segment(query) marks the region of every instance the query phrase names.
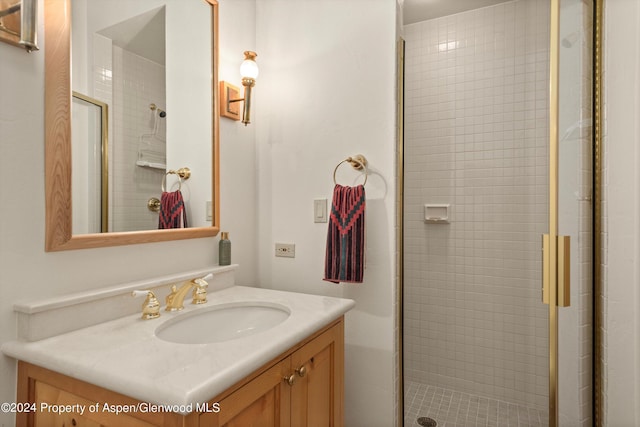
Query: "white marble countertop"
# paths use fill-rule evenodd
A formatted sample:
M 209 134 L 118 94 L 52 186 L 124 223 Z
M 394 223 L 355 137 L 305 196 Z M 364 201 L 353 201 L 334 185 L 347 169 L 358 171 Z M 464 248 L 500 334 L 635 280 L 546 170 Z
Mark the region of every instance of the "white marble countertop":
M 149 403 L 184 406 L 206 402 L 302 340 L 344 314 L 355 305 L 354 300 L 247 287 L 237 286 L 208 294 L 208 303 L 199 306 L 189 304 L 190 298 L 185 299 L 185 310 L 175 313 L 165 312 L 163 307 L 160 318 L 144 321 L 137 314 L 34 342 L 13 341 L 2 344 L 2 352 L 7 355 L 102 387 Z M 284 305 L 290 312 L 290 316 L 283 322 L 266 331 L 242 338 L 218 343 L 200 344 L 179 344 L 163 341 L 155 336 L 155 330 L 165 322 L 185 313 L 210 308 L 218 304 L 227 304 L 241 302 L 252 302 Z M 215 328 L 216 324 L 201 326 Z

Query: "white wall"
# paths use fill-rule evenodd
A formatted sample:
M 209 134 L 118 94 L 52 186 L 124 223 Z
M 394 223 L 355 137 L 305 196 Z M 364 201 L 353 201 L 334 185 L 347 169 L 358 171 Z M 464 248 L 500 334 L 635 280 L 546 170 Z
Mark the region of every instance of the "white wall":
M 206 267 L 217 263 L 217 239 L 209 238 L 119 247 L 49 253 L 44 253 L 44 225 L 45 221 L 44 190 L 44 65 L 43 8 L 41 3 L 39 26 L 41 51 L 30 53 L 0 42 L 0 183 L 0 197 L 6 208 L 0 210 L 0 342 L 16 339 L 16 319 L 12 307 L 14 301 L 42 298 Z M 233 262 L 242 264 L 235 278 L 238 284 L 256 284 L 255 226 L 256 220 L 256 193 L 255 150 L 252 137 L 242 134 L 239 138 L 233 128 L 221 123 L 222 155 L 221 167 L 222 205 L 221 219 L 223 229 L 231 231 L 233 245 Z M 0 356 L 0 402 L 15 402 L 15 360 Z M 254 24 L 234 15 L 222 13 L 220 40 L 229 40 L 225 33 L 232 26 L 242 28 L 250 41 L 255 39 Z M 236 5 L 238 12 L 253 14 L 253 1 L 242 1 Z M 13 426 L 13 416 L 0 413 L 0 426 Z M 250 159 L 241 168 L 227 160 L 240 158 Z
M 241 267 L 237 277 L 238 284 L 259 285 L 257 273 L 258 264 L 257 223 L 259 217 L 257 169 L 255 138 L 257 124 L 245 126 L 240 122 L 220 117 L 221 141 L 220 145 L 221 157 L 221 217 L 222 231 L 227 231 L 232 242 L 232 263 L 239 263 Z M 255 32 L 255 0 L 220 0 L 219 4 L 220 16 L 219 79 L 241 87 L 239 69 L 245 50 L 255 50 L 256 37 Z M 258 81 L 257 93 L 262 82 Z
M 640 0 L 606 0 L 605 4 L 604 63 L 604 112 L 605 116 L 604 133 L 604 212 L 603 231 L 604 253 L 603 260 L 604 292 L 604 359 L 605 379 L 604 383 L 605 425 L 611 427 L 640 425 L 640 250 L 640 182 L 638 173 L 640 162 L 640 62 Z
M 259 0 L 257 4 L 257 49 L 261 72 L 255 92 L 259 180 L 259 214 L 260 279 L 263 287 L 354 298 L 357 307 L 346 316 L 346 378 L 345 426 L 394 426 L 394 356 L 395 218 L 395 4 L 394 0 Z M 370 172 L 366 186 L 367 201 L 366 222 L 366 266 L 363 285 L 333 284 L 322 281 L 327 223 L 313 223 L 313 198 L 331 198 L 333 187 L 332 174 L 335 167 L 342 159 L 360 153 L 369 160 Z M 296 258 L 274 258 L 274 242 L 296 243 Z M 337 175 L 342 184 L 352 184 L 358 173 L 344 165 Z

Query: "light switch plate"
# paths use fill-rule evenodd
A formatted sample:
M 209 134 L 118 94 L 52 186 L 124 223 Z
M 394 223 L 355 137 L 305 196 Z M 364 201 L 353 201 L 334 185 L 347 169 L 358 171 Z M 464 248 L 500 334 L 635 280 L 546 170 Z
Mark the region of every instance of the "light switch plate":
M 206 214 L 205 212 L 206 220 L 207 221 L 212 221 L 212 201 L 206 201 L 206 207 L 205 205 Z
M 328 222 L 327 199 L 314 199 L 314 223 L 324 223 Z

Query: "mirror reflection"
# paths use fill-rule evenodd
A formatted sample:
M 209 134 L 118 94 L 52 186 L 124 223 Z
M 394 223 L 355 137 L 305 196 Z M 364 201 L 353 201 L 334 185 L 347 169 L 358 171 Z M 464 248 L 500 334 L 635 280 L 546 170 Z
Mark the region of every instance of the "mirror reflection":
M 72 155 L 73 233 L 122 232 L 171 228 L 211 226 L 212 172 L 212 80 L 211 5 L 203 0 L 73 0 L 72 5 L 72 88 L 74 92 L 108 105 L 109 121 L 105 124 L 110 141 L 99 160 L 86 154 L 95 143 L 90 136 L 98 133 L 97 128 L 89 129 L 89 123 L 100 125 L 99 121 L 76 123 L 77 118 L 87 118 L 86 106 L 72 102 Z M 169 171 L 188 167 L 192 174 L 188 181 Z M 179 207 L 181 221 L 161 221 Z M 97 176 L 105 185 L 96 185 Z
M 72 100 L 72 134 L 76 136 L 77 140 L 82 142 L 74 145 L 74 152 L 72 156 L 72 169 L 75 177 L 72 192 L 72 200 L 79 200 L 83 202 L 73 204 L 73 234 L 98 233 L 108 231 L 108 121 L 108 105 L 90 97 L 74 92 Z

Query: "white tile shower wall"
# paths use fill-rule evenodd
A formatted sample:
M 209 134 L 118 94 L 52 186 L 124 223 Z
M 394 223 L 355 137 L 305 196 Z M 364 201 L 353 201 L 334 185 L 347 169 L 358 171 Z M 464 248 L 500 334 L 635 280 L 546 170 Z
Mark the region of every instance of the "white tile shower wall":
M 113 147 L 111 162 L 114 178 L 110 184 L 112 222 L 114 231 L 127 231 L 157 229 L 158 215 L 147 209 L 147 202 L 150 197 L 160 198 L 164 170 L 137 166 L 136 162 L 140 152 L 155 153 L 154 157 L 164 158 L 166 151 L 166 118 L 161 118 L 149 108 L 151 103 L 166 110 L 165 99 L 165 67 L 114 45 L 113 50 L 114 72 L 113 103 L 114 128 Z M 167 190 L 177 181 L 168 176 Z
M 547 306 L 540 303 L 540 235 L 547 230 L 548 40 L 548 6 L 546 1 L 530 0 L 512 2 L 406 26 L 405 157 L 405 371 L 407 379 L 540 408 L 547 406 L 548 345 Z M 422 219 L 424 203 L 451 203 L 452 224 L 425 224 Z

